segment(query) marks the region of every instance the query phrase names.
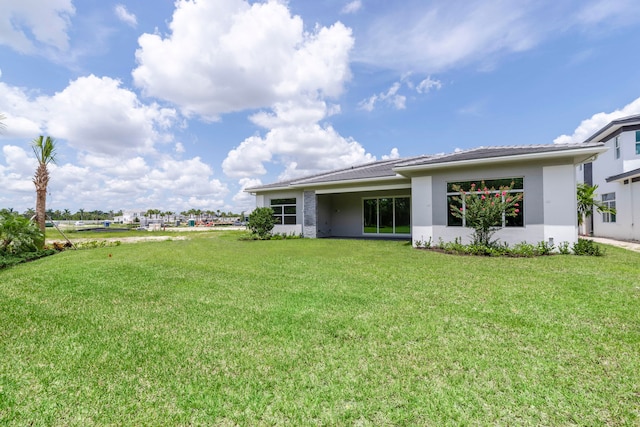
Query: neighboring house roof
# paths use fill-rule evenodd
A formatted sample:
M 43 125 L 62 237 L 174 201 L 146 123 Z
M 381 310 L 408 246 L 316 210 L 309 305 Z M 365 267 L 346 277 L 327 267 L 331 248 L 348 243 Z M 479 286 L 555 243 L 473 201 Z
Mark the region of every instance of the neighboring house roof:
M 420 156 L 409 158 L 385 160 L 319 174 L 302 178 L 249 188 L 244 191 L 253 192 L 311 186 L 320 184 L 371 181 L 387 178 L 407 178 L 415 171 L 449 167 L 455 167 L 479 164 L 497 163 L 548 158 L 572 157 L 574 162 L 583 162 L 600 153 L 607 150 L 603 143 L 581 143 L 579 144 L 556 144 L 482 147 L 433 156 Z
M 606 178 L 606 182 L 621 181 L 627 179 L 631 179 L 635 178 L 640 177 L 640 168 L 633 170 L 616 175 Z
M 624 127 L 637 125 L 640 130 L 640 115 L 633 115 L 614 120 L 609 123 L 605 126 L 600 129 L 587 139 L 583 142 L 586 142 L 584 143 L 605 141 L 609 139 L 617 133 Z

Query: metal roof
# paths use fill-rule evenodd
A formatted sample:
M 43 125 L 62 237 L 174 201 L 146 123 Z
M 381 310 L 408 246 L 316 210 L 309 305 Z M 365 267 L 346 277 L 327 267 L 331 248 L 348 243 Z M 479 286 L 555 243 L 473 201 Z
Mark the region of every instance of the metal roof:
M 423 167 L 427 169 L 440 166 L 452 166 L 452 163 L 461 163 L 479 161 L 489 162 L 493 159 L 506 161 L 511 158 L 520 160 L 534 156 L 549 154 L 556 156 L 579 154 L 581 149 L 591 156 L 600 152 L 604 147 L 604 143 L 597 143 L 523 145 L 482 147 L 445 154 L 430 156 L 425 155 L 407 158 L 384 160 L 304 177 L 245 189 L 249 192 L 284 189 L 342 182 L 345 183 L 357 181 L 363 182 L 395 177 L 404 178 L 403 173 Z

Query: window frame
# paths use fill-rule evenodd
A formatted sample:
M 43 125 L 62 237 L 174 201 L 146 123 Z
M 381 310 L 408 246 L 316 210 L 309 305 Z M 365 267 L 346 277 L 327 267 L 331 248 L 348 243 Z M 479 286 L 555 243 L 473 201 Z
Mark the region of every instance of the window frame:
M 374 235 L 379 236 L 383 236 L 387 235 L 396 236 L 396 235 L 407 236 L 411 235 L 411 195 L 393 195 L 391 196 L 380 196 L 362 197 L 361 201 L 362 213 L 362 234 L 366 236 Z M 391 199 L 391 206 L 392 222 L 391 231 L 380 231 L 384 225 L 381 226 L 381 200 L 388 200 Z M 408 224 L 398 224 L 399 218 L 396 200 L 398 199 L 408 199 Z M 367 221 L 367 202 L 371 201 L 376 200 L 375 207 L 376 210 L 375 215 L 376 222 L 375 227 L 375 232 L 366 229 L 374 226 Z M 397 231 L 401 228 L 407 228 L 407 232 Z
M 274 217 L 276 220 L 276 225 L 293 225 L 297 223 L 297 198 L 293 197 L 286 197 L 282 198 L 269 199 L 269 206 L 274 212 Z
M 454 217 L 450 211 L 450 205 L 452 205 L 453 198 L 457 196 L 462 196 L 462 204 L 461 208 L 465 210 L 465 195 L 460 192 L 453 191 L 452 185 L 460 185 L 465 193 L 484 194 L 483 188 L 473 192 L 470 191 L 471 184 L 476 184 L 476 188 L 480 188 L 481 183 L 484 181 L 486 187 L 495 189 L 490 191 L 490 194 L 496 194 L 500 193 L 499 187 L 509 185 L 514 181 L 514 187 L 506 193 L 511 194 L 522 194 L 522 199 L 519 203 L 519 214 L 515 217 L 506 217 L 503 211 L 501 228 L 525 228 L 525 203 L 524 176 L 518 177 L 491 179 L 482 179 L 463 181 L 448 181 L 446 195 L 447 201 L 446 205 L 447 213 L 447 227 L 466 227 L 466 217 L 460 218 Z M 501 196 L 504 201 L 505 196 Z
M 636 155 L 640 155 L 640 130 L 637 130 L 635 133 L 635 153 Z
M 614 137 L 614 155 L 615 159 L 620 159 L 621 152 L 620 145 L 620 140 L 619 135 Z
M 607 193 L 601 194 L 601 201 L 603 205 L 609 208 L 616 209 L 616 203 L 615 192 Z M 616 223 L 616 214 L 607 212 L 602 212 L 602 223 Z

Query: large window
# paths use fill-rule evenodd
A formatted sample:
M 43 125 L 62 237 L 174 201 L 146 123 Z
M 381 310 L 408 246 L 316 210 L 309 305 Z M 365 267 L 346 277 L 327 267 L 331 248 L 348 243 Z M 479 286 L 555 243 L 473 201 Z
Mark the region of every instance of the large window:
M 296 224 L 296 198 L 284 198 L 282 199 L 271 199 L 270 206 L 274 212 L 274 217 L 276 221 L 275 224 Z
M 602 194 L 601 196 L 603 204 L 604 205 L 609 208 L 614 209 L 616 208 L 615 196 L 615 192 L 611 193 Z M 616 223 L 616 214 L 613 213 L 603 212 L 602 217 L 603 222 L 608 223 Z
M 524 195 L 524 178 L 511 178 L 488 180 L 484 180 L 484 186 L 490 189 L 495 188 L 490 194 L 500 194 L 499 187 L 511 186 L 513 182 L 513 188 L 507 193 L 512 194 L 522 194 L 522 199 L 519 203 L 518 214 L 514 217 L 508 217 L 503 214 L 502 223 L 502 227 L 520 227 L 524 226 L 524 208 L 525 204 Z M 475 180 L 473 181 L 467 181 L 451 182 L 447 183 L 447 226 L 466 226 L 464 218 L 457 218 L 451 212 L 450 206 L 453 205 L 464 210 L 464 195 L 459 191 L 454 190 L 454 186 L 460 186 L 461 190 L 468 193 L 473 189 L 484 190 L 480 187 L 483 180 Z M 475 191 L 478 195 L 483 191 Z
M 371 198 L 363 199 L 363 222 L 365 234 L 410 234 L 410 211 L 411 209 L 409 197 L 386 197 L 384 198 Z

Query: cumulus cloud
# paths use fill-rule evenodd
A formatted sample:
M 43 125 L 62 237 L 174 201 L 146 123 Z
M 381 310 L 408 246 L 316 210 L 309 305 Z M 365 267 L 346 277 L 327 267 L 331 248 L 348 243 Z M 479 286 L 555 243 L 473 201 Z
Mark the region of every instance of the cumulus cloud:
M 62 91 L 47 99 L 40 98 L 36 101 L 48 110 L 47 125 L 48 132 L 58 138 L 66 139 L 71 147 L 93 153 L 116 156 L 129 156 L 132 152 L 143 153 L 151 153 L 156 143 L 169 142 L 170 136 L 163 133 L 173 122 L 176 116 L 175 110 L 161 107 L 154 103 L 148 105 L 142 104 L 135 93 L 122 87 L 120 81 L 107 77 L 101 78 L 92 75 L 74 80 Z
M 562 135 L 554 139 L 554 143 L 579 143 L 583 142 L 600 129 L 613 120 L 628 116 L 640 114 L 640 98 L 638 98 L 633 101 L 622 108 L 609 113 L 601 112 L 595 114 L 591 117 L 582 121 L 578 127 L 574 131 L 573 135 Z
M 382 156 L 382 160 L 389 160 L 396 159 L 400 158 L 399 151 L 398 149 L 394 147 L 388 155 L 384 155 Z
M 120 81 L 105 77 L 101 78 L 91 75 L 71 81 L 65 89 L 50 96 L 0 83 L 0 111 L 5 111 L 7 129 L 0 136 L 4 140 L 21 140 L 21 146 L 11 143 L 3 145 L 0 158 L 0 206 L 25 210 L 34 204 L 34 188 L 31 179 L 37 165 L 28 147 L 28 141 L 39 133 L 50 134 L 58 140 L 58 160 L 62 163 L 50 165 L 51 180 L 49 189 L 48 206 L 54 209 L 145 209 L 152 208 L 180 210 L 207 205 L 211 209 L 224 206 L 224 199 L 229 192 L 227 185 L 216 178 L 213 168 L 198 157 L 183 159 L 173 158 L 185 154 L 182 143 L 174 143 L 163 149 L 164 145 L 173 141 L 172 127 L 176 125 L 176 112 L 153 103 L 146 104 L 139 100 L 135 93 L 123 87 Z
M 135 54 L 139 65 L 133 72 L 134 81 L 146 94 L 167 100 L 179 105 L 185 114 L 196 114 L 214 121 L 223 113 L 258 108 L 267 108 L 276 103 L 301 98 L 336 97 L 342 93 L 344 84 L 350 77 L 349 54 L 354 42 L 350 29 L 338 22 L 329 27 L 315 26 L 312 31 L 305 31 L 302 20 L 299 16 L 292 16 L 286 5 L 275 1 L 251 4 L 244 0 L 215 0 L 204 2 L 179 0 L 170 25 L 170 34 L 166 37 L 156 34 L 143 34 L 139 39 L 139 48 Z
M 262 185 L 262 181 L 260 179 L 252 178 L 241 178 L 238 182 L 241 188 L 233 197 L 232 200 L 239 210 L 247 212 L 253 210 L 256 205 L 256 200 L 254 196 L 249 193 L 245 191 L 245 189 Z
M 352 14 L 358 12 L 362 7 L 362 1 L 360 0 L 353 0 L 345 5 L 342 9 L 341 12 L 343 14 Z
M 6 1 L 0 2 L 0 44 L 4 44 L 21 53 L 33 54 L 39 50 L 52 48 L 62 51 L 68 50 L 69 40 L 68 32 L 71 18 L 76 12 L 71 0 L 21 0 L 19 1 Z
M 134 28 L 137 26 L 137 19 L 135 14 L 129 12 L 125 6 L 121 4 L 115 5 L 114 11 L 116 15 L 121 21 L 130 26 Z
M 341 136 L 331 125 L 322 121 L 331 110 L 324 102 L 319 101 L 301 104 L 289 103 L 277 105 L 271 114 L 262 113 L 251 116 L 254 123 L 270 128 L 265 136 L 255 135 L 244 140 L 240 145 L 229 152 L 222 165 L 224 173 L 228 176 L 238 178 L 246 178 L 267 174 L 266 163 L 277 163 L 285 168 L 278 179 L 287 179 L 321 171 L 373 161 L 375 157 L 370 154 L 355 140 Z

